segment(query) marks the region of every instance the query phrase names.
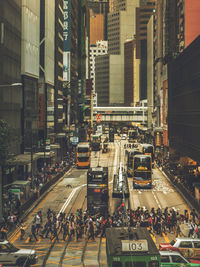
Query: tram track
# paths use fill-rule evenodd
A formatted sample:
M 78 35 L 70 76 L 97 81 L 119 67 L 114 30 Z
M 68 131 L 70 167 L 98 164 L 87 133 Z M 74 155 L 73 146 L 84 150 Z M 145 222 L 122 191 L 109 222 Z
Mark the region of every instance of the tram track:
M 78 201 L 79 196 L 80 197 L 84 190 L 84 184 L 80 189 L 78 193 L 71 204 L 71 206 L 66 215 L 67 218 L 71 213 L 73 213 L 78 209 L 75 209 L 76 205 L 76 203 L 81 203 L 79 202 Z M 44 258 L 42 265 L 41 265 L 42 267 L 47 266 L 48 262 L 48 258 L 49 259 L 54 248 L 57 242 L 59 242 L 55 237 L 47 252 Z M 59 260 L 58 266 L 62 266 L 62 264 L 65 254 L 67 248 L 70 242 L 69 237 L 68 235 L 68 238 L 62 252 L 61 251 L 60 262 Z M 86 200 L 86 198 L 84 197 L 81 207 L 83 210 Z M 58 235 L 58 237 L 61 232 L 61 229 L 57 229 L 59 230 Z M 66 207 L 64 208 L 66 209 L 61 211 L 64 212 L 68 208 Z

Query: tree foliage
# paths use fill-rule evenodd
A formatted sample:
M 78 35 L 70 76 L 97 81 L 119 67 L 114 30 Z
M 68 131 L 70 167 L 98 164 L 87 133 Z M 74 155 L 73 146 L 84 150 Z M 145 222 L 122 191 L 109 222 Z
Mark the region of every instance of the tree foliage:
M 0 119 L 0 166 L 3 166 L 8 158 L 9 145 L 11 137 L 11 129 L 7 123 L 3 120 Z

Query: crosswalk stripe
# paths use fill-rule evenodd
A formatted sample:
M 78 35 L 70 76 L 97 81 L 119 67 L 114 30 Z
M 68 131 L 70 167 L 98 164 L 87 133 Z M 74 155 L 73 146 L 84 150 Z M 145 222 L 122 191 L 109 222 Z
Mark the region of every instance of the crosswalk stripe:
M 166 242 L 166 243 L 170 243 L 170 241 L 166 234 L 163 232 L 162 231 L 162 236 L 163 236 Z

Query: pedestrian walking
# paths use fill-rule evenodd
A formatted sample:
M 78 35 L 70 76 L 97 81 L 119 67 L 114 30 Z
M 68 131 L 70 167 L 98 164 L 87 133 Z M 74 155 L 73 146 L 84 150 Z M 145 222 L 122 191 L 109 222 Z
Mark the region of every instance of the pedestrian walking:
M 94 226 L 92 218 L 90 218 L 88 226 L 88 241 L 91 237 L 93 241 L 94 239 L 95 241 L 94 237 Z
M 25 228 L 23 222 L 20 226 L 20 231 L 21 235 L 20 236 L 20 240 L 23 240 L 25 235 Z
M 30 241 L 31 243 L 33 238 L 34 238 L 36 242 L 37 241 L 38 241 L 36 234 L 36 224 L 34 221 L 31 227 Z

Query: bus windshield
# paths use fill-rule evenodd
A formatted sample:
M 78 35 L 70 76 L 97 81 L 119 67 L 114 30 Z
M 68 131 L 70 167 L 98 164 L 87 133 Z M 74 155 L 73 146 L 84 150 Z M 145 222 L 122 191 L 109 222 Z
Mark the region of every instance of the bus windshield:
M 137 170 L 142 170 L 144 171 L 151 170 L 151 158 L 147 157 L 139 157 L 141 158 L 135 157 L 134 160 L 134 169 Z
M 80 153 L 87 153 L 89 151 L 89 147 L 78 147 L 77 152 Z
M 141 172 L 135 171 L 134 174 L 134 178 L 138 180 L 142 180 L 140 181 L 144 180 L 148 180 L 151 179 L 151 173 L 149 172 Z

